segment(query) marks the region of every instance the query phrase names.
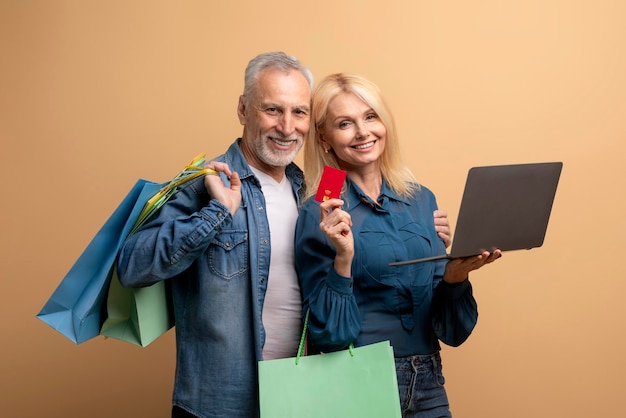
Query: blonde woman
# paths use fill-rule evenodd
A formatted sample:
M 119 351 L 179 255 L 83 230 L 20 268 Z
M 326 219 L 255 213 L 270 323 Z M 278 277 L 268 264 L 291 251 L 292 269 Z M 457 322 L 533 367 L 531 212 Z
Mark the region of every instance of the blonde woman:
M 304 312 L 310 309 L 309 338 L 315 349 L 324 352 L 388 340 L 394 348 L 403 417 L 451 417 L 442 371 L 439 341 L 455 347 L 463 343 L 471 333 L 477 321 L 477 307 L 468 278 L 469 272 L 492 262 L 501 256 L 500 250 L 469 258 L 391 267 L 390 262 L 437 255 L 445 252 L 445 246 L 435 224 L 439 212 L 434 194 L 426 187 L 418 184 L 409 169 L 402 163 L 397 135 L 392 116 L 377 86 L 359 75 L 341 73 L 326 77 L 314 90 L 309 139 L 305 142 L 304 159 L 308 198 L 301 209 L 296 228 L 296 266 L 302 290 Z M 348 172 L 341 199 L 330 199 L 320 204 L 313 199 L 325 164 Z

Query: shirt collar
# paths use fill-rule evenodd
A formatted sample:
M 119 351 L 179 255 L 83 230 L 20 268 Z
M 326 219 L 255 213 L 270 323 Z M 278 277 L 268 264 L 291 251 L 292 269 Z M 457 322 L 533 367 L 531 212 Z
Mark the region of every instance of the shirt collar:
M 361 190 L 359 186 L 348 177 L 346 179 L 346 199 L 345 206 L 347 210 L 353 209 L 360 204 L 365 203 L 377 209 L 382 209 L 386 211 L 389 200 L 393 200 L 399 202 L 410 205 L 410 201 L 406 198 L 401 197 L 390 188 L 385 180 L 383 180 L 380 194 L 378 198 L 380 205 L 376 205 L 374 201 Z

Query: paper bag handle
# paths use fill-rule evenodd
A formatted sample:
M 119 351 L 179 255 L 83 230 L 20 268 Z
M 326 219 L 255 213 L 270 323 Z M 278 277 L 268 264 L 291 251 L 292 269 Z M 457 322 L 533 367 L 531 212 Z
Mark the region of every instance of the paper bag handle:
M 296 366 L 298 364 L 300 359 L 302 356 L 304 349 L 307 329 L 308 325 L 308 321 L 310 312 L 310 307 L 306 313 L 301 337 L 295 362 Z M 354 356 L 353 348 L 354 349 L 353 343 L 350 343 L 348 348 L 350 356 Z
M 131 234 L 141 227 L 151 215 L 163 205 L 172 195 L 175 191 L 177 187 L 198 177 L 209 174 L 215 175 L 219 173 L 212 169 L 203 167 L 205 160 L 205 154 L 199 154 L 179 173 L 175 177 L 169 181 L 151 198 L 147 201 L 130 233 Z

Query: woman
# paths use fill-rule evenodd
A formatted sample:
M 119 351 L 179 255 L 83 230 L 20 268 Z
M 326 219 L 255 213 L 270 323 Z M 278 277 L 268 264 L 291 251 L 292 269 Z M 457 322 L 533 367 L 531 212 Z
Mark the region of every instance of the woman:
M 436 199 L 428 188 L 418 185 L 410 171 L 402 164 L 393 118 L 376 85 L 358 75 L 341 73 L 326 77 L 316 88 L 313 96 L 311 134 L 305 144 L 304 161 L 309 196 L 300 213 L 296 229 L 296 266 L 301 283 L 305 312 L 309 310 L 309 338 L 314 347 L 322 352 L 344 349 L 351 343 L 358 346 L 389 340 L 394 349 L 403 417 L 450 417 L 441 366 L 439 341 L 456 347 L 467 339 L 476 323 L 478 313 L 467 274 L 502 256 L 500 250 L 464 259 L 389 267 L 390 262 L 442 254 L 446 250 L 435 229 L 434 213 L 437 209 Z M 325 164 L 348 172 L 341 199 L 330 199 L 320 204 L 310 197 L 314 195 Z

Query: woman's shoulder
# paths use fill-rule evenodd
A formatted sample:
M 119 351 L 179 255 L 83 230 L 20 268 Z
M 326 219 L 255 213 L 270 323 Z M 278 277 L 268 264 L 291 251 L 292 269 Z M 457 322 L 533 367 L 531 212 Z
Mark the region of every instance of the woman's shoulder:
M 433 191 L 428 187 L 423 184 L 419 183 L 412 183 L 412 188 L 413 190 L 411 194 L 411 198 L 418 201 L 423 200 L 436 200 L 435 195 Z
M 306 198 L 303 202 L 300 209 L 301 213 L 303 212 L 307 213 L 312 212 L 319 212 L 319 209 L 320 203 L 315 200 L 314 196 L 309 196 L 311 197 Z

